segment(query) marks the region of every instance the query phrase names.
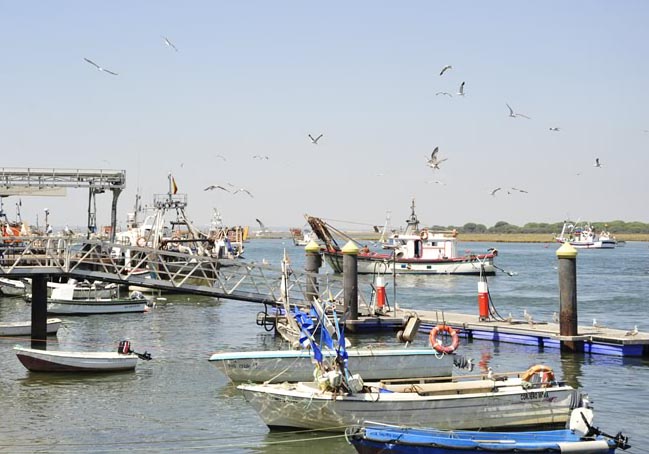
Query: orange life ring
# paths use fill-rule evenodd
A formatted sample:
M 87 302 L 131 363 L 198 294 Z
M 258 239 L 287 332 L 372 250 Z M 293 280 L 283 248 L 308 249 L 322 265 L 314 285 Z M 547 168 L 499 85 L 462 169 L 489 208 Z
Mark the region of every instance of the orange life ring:
M 144 247 L 146 244 L 146 239 L 143 237 L 138 237 L 136 241 L 136 245 L 140 247 Z
M 427 229 L 423 229 L 425 230 L 421 231 L 420 236 L 421 240 L 425 241 L 426 240 L 428 239 L 429 235 L 428 231 Z
M 530 383 L 534 385 L 539 385 L 542 387 L 546 387 L 551 386 L 551 384 L 555 382 L 555 378 L 553 370 L 551 367 L 543 365 L 535 365 L 526 370 L 521 377 L 522 381 Z
M 444 324 L 440 324 L 433 328 L 430 333 L 429 338 L 430 344 L 437 352 L 449 354 L 454 352 L 459 346 L 459 338 L 458 334 L 456 330 L 449 326 Z M 443 332 L 449 333 L 447 334 L 451 336 L 451 344 L 447 345 L 443 344 L 438 338 L 438 333 Z

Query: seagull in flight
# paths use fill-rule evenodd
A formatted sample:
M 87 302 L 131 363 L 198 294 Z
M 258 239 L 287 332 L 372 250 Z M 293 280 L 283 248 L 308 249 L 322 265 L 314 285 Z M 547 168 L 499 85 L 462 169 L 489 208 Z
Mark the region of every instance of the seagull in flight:
M 509 112 L 509 117 L 515 118 L 518 117 L 522 117 L 527 119 L 531 119 L 530 117 L 523 114 L 515 113 L 511 106 L 510 106 L 506 103 L 507 108 L 508 106 Z
M 552 131 L 559 132 L 560 130 L 560 128 L 558 127 L 550 127 L 549 130 Z
M 225 161 L 227 161 L 227 160 L 223 155 L 217 154 L 216 157 L 221 159 Z
M 254 197 L 250 191 L 245 188 L 239 188 L 233 192 L 233 194 L 237 194 L 239 192 L 243 192 L 247 193 L 252 199 Z
M 324 134 L 320 134 L 318 137 L 314 138 L 313 137 L 311 134 L 308 134 L 308 136 L 313 144 L 316 145 L 318 144 L 318 142 L 323 135 Z
M 602 167 L 602 163 L 601 165 L 599 158 L 596 158 L 595 161 L 594 167 L 600 168 Z
M 112 75 L 117 76 L 118 74 L 102 67 L 97 64 L 91 60 L 87 58 L 84 57 L 84 60 L 90 64 L 94 66 L 100 71 L 105 72 Z
M 254 154 L 253 159 L 265 160 L 268 160 L 269 158 L 268 156 L 255 155 Z
M 168 47 L 173 49 L 174 51 L 178 52 L 178 50 L 176 47 L 167 37 L 163 36 L 162 37 L 165 43 Z
M 438 180 L 429 180 L 431 181 L 426 181 L 426 183 L 432 183 L 441 185 L 445 185 L 447 184 L 443 182 Z
M 231 192 L 228 189 L 222 186 L 218 185 L 211 185 L 207 187 L 203 190 L 205 191 L 217 189 L 219 189 L 223 190 L 227 192 Z
M 436 96 L 440 95 L 444 95 L 447 96 L 452 97 L 452 94 L 448 92 L 438 92 L 437 91 Z
M 437 156 L 439 149 L 439 147 L 435 147 L 435 148 L 431 154 L 431 158 L 427 160 L 427 165 L 432 168 L 431 169 L 435 170 L 436 169 L 440 170 L 439 164 L 440 164 L 446 160 L 448 159 L 446 158 L 442 159 L 438 159 Z
M 513 187 L 510 189 L 523 193 L 528 193 L 528 191 L 522 189 L 518 189 L 518 188 Z
M 503 188 L 499 187 L 491 191 L 490 195 L 494 197 L 495 197 L 496 193 L 502 189 Z
M 465 95 L 464 90 L 465 82 L 463 81 L 460 85 L 458 94 L 459 96 L 463 96 Z
M 450 65 L 446 65 L 441 69 L 440 76 L 441 76 L 448 70 L 452 69 L 452 66 Z

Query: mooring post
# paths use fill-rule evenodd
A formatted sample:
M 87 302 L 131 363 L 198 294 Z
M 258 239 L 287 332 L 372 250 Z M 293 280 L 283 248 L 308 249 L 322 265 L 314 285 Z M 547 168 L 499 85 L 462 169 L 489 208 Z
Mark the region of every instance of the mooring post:
M 319 246 L 316 242 L 312 240 L 305 247 L 306 256 L 305 259 L 305 271 L 310 274 L 307 275 L 306 295 L 307 301 L 312 302 L 314 298 L 318 298 L 319 294 L 318 279 L 315 275 L 317 275 L 322 264 L 322 259 Z
M 578 335 L 577 285 L 576 268 L 577 250 L 566 241 L 556 252 L 558 260 L 560 303 L 559 328 L 559 333 L 561 337 L 573 337 Z M 572 339 L 560 340 L 561 350 L 575 352 L 583 350 L 583 342 Z
M 32 277 L 32 291 L 31 314 L 31 348 L 46 350 L 47 324 L 47 276 L 43 275 L 37 275 Z
M 342 249 L 343 257 L 343 276 L 344 298 L 344 305 L 345 313 L 349 312 L 349 320 L 358 320 L 358 286 L 357 257 L 359 250 L 357 246 L 350 240 Z

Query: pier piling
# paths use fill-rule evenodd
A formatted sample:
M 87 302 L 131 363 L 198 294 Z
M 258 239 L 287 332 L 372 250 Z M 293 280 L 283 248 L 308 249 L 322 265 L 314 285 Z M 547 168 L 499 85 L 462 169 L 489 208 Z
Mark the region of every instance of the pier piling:
M 583 350 L 583 342 L 575 339 L 578 334 L 577 286 L 576 269 L 577 250 L 567 242 L 558 249 L 556 253 L 558 260 L 560 304 L 559 325 L 559 330 L 561 350 L 575 352 Z
M 322 265 L 322 258 L 319 245 L 314 241 L 310 241 L 305 247 L 306 256 L 305 259 L 305 271 L 309 273 L 318 274 L 319 270 Z M 310 274 L 307 276 L 306 295 L 307 301 L 311 301 L 319 296 L 318 278 L 314 275 Z
M 357 257 L 359 250 L 357 246 L 350 240 L 342 249 L 343 255 L 343 289 L 345 313 L 349 312 L 348 316 L 348 320 L 358 320 L 358 268 Z
M 32 277 L 32 291 L 31 314 L 31 348 L 46 350 L 47 324 L 47 276 L 43 275 L 36 275 Z

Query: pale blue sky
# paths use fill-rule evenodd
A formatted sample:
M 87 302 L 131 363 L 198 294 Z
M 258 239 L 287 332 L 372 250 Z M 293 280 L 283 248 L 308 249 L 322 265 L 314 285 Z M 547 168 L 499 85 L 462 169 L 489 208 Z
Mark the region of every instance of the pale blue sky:
M 269 226 L 302 226 L 304 212 L 325 218 L 380 224 L 390 209 L 394 225 L 401 225 L 409 213 L 410 199 L 415 197 L 421 221 L 430 224 L 557 222 L 563 219 L 649 221 L 645 198 L 648 193 L 649 97 L 645 84 L 649 73 L 649 3 L 642 1 L 507 2 L 361 1 L 112 2 L 0 1 L 0 40 L 3 49 L 0 76 L 0 145 L 3 167 L 125 168 L 128 188 L 120 198 L 119 219 L 122 224 L 139 185 L 145 202 L 167 189 L 167 173 L 172 172 L 181 191 L 189 194 L 189 215 L 199 224 L 208 224 L 213 207 L 220 209 L 226 223 L 256 226 L 255 217 Z M 32 222 L 48 206 L 54 225 L 85 225 L 87 193 L 77 190 L 64 199 L 23 197 L 23 215 Z M 249 189 L 255 197 L 202 191 L 207 185 L 229 183 Z M 434 146 L 446 161 L 434 173 L 425 163 Z M 99 224 L 107 224 L 110 196 L 99 196 Z M 436 91 L 456 92 L 464 80 L 466 97 L 435 96 Z M 532 119 L 508 117 L 506 103 Z M 84 57 L 120 75 L 114 76 L 95 70 Z M 5 209 L 13 218 L 15 198 L 5 199 Z M 317 146 L 310 143 L 308 134 L 325 134 Z M 166 47 L 161 36 L 167 36 L 180 51 Z M 509 187 L 524 188 L 529 194 L 505 192 Z M 454 68 L 440 77 L 439 70 L 449 63 Z M 504 188 L 493 198 L 489 193 L 496 187 Z M 254 155 L 270 156 L 268 160 L 253 160 Z M 592 166 L 598 156 L 604 167 Z

